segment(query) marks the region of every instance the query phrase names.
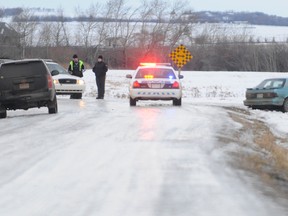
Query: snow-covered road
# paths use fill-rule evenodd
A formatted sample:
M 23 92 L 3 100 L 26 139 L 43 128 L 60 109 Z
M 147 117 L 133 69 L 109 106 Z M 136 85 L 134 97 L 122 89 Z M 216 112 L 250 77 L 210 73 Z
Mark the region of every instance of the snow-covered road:
M 88 96 L 81 100 L 70 100 L 64 97 L 58 98 L 59 114 L 49 116 L 46 109 L 10 112 L 7 119 L 0 121 L 0 216 L 7 216 L 192 216 L 258 216 L 285 215 L 284 210 L 277 203 L 266 197 L 249 183 L 244 181 L 227 165 L 225 153 L 221 149 L 217 137 L 226 128 L 238 126 L 227 116 L 226 110 L 215 106 L 199 105 L 183 100 L 183 107 L 173 107 L 170 102 L 158 103 L 143 102 L 138 107 L 129 107 L 127 99 L 108 98 L 100 101 Z

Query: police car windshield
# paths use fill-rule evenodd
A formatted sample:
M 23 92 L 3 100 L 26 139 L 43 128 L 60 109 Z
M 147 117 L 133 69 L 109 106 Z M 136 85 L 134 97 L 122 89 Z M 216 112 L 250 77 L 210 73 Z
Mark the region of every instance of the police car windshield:
M 136 78 L 144 78 L 148 76 L 152 76 L 154 78 L 161 78 L 172 79 L 176 79 L 176 78 L 175 74 L 173 70 L 168 68 L 141 68 L 143 69 L 139 69 L 135 77 Z
M 48 68 L 50 72 L 50 73 L 55 70 L 59 72 L 59 74 L 69 74 L 66 69 L 61 66 L 57 64 L 51 63 L 47 63 Z

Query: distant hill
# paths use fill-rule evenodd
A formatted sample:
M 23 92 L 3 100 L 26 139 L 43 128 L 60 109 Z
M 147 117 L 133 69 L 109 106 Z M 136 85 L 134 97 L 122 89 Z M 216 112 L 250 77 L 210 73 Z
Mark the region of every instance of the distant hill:
M 204 11 L 200 11 L 196 12 L 192 11 L 193 12 L 186 12 L 185 15 L 191 15 L 196 16 L 196 22 L 203 23 L 245 23 L 253 25 L 260 25 L 281 26 L 288 26 L 288 18 L 273 15 L 269 15 L 261 12 L 242 12 L 228 11 L 224 12 Z M 34 15 L 31 21 L 57 21 L 60 19 L 54 9 L 38 8 L 30 8 Z M 5 9 L 0 9 L 0 18 L 11 17 L 19 15 L 23 10 L 22 8 L 7 8 Z M 64 17 L 65 22 L 80 21 L 84 21 L 87 19 L 84 17 Z M 103 21 L 104 18 L 98 17 L 96 21 Z M 105 21 L 116 21 L 114 20 L 109 20 L 109 19 Z M 151 22 L 155 22 L 152 19 Z
M 261 25 L 282 26 L 288 26 L 288 18 L 281 17 L 273 15 L 269 15 L 264 13 L 258 12 L 236 12 L 232 11 L 222 12 L 204 11 L 201 11 L 199 12 L 195 12 L 193 13 L 197 15 L 197 20 L 201 23 L 205 22 L 214 23 L 224 22 L 225 23 L 230 23 L 245 22 L 249 24 L 256 25 Z

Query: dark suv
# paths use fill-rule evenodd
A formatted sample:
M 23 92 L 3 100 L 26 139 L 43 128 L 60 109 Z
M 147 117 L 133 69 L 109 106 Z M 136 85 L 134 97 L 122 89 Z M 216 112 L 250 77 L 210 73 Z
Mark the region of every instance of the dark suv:
M 56 113 L 58 112 L 56 94 L 53 79 L 45 62 L 40 59 L 33 59 L 29 60 L 24 60 L 14 61 L 6 63 L 1 64 L 0 69 L 0 118 L 7 118 L 7 110 L 11 110 L 22 109 L 26 110 L 30 108 L 37 107 L 48 107 L 49 114 Z M 58 74 L 51 74 L 56 75 Z

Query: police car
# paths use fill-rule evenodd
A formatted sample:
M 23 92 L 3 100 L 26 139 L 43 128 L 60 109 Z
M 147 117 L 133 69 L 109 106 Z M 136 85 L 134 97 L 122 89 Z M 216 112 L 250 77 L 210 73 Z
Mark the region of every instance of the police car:
M 79 77 L 71 75 L 67 70 L 55 62 L 51 60 L 46 60 L 46 64 L 51 74 L 53 70 L 54 71 L 57 71 L 59 75 L 53 76 L 53 78 L 56 91 L 56 94 L 61 95 L 70 95 L 71 100 L 72 99 L 81 99 L 86 87 L 85 83 L 83 79 Z
M 183 77 L 182 75 L 178 75 L 173 68 L 170 63 L 141 63 L 133 75 L 129 74 L 125 77 L 131 79 L 129 89 L 130 106 L 136 106 L 137 101 L 142 100 L 172 100 L 174 106 L 181 106 L 182 100 L 182 86 L 180 81 Z

